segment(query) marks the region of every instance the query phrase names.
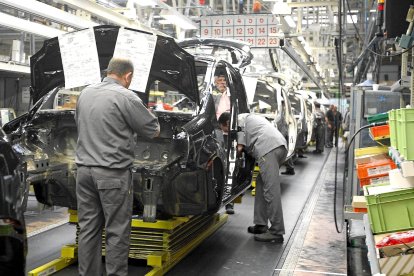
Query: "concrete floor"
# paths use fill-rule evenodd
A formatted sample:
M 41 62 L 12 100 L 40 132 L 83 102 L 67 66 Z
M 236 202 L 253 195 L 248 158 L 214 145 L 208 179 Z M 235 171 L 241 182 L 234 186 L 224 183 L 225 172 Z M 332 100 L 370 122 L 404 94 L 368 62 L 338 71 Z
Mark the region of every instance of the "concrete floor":
M 292 176 L 282 176 L 282 200 L 286 232 L 284 244 L 264 243 L 255 241 L 252 235 L 247 232 L 247 226 L 252 225 L 254 197 L 248 192 L 243 198 L 242 204 L 235 204 L 235 214 L 230 216 L 226 224 L 204 241 L 185 258 L 168 272 L 167 275 L 311 275 L 346 275 L 347 271 L 346 250 L 346 239 L 345 234 L 337 234 L 333 222 L 333 167 L 335 155 L 333 149 L 330 155 L 328 151 L 321 155 L 309 153 L 306 159 L 299 159 L 296 166 L 296 174 Z M 59 250 L 62 245 L 75 242 L 75 226 L 64 224 L 53 229 L 35 235 L 29 238 L 29 253 L 26 266 L 30 270 L 59 256 Z M 142 262 L 132 262 L 130 266 L 130 275 L 143 275 L 151 270 Z M 77 275 L 76 265 L 54 275 Z M 343 178 L 338 177 L 338 182 Z

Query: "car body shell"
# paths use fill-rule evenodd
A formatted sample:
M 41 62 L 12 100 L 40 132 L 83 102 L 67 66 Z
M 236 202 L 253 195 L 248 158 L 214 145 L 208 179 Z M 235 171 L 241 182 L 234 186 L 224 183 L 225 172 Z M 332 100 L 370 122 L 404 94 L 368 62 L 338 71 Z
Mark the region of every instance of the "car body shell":
M 143 217 L 144 221 L 154 221 L 158 218 L 168 216 L 202 215 L 217 212 L 222 205 L 234 199 L 250 185 L 251 171 L 249 167 L 238 168 L 230 174 L 228 160 L 230 144 L 219 140 L 217 133 L 217 123 L 214 100 L 212 93 L 213 73 L 217 66 L 225 68 L 234 91 L 232 98 L 232 116 L 236 116 L 240 112 L 248 112 L 245 93 L 240 74 L 229 64 L 223 61 L 193 56 L 177 45 L 173 39 L 158 35 L 146 91 L 138 94 L 147 106 L 158 106 L 152 100 L 155 91 L 165 89 L 165 94 L 183 95 L 187 100 L 178 106 L 170 105 L 174 110 L 160 110 L 154 109 L 153 113 L 158 117 L 161 131 L 159 137 L 150 140 L 138 135 L 135 151 L 133 186 L 134 186 L 134 213 Z M 56 205 L 76 209 L 76 166 L 74 159 L 77 137 L 77 131 L 74 119 L 75 109 L 55 109 L 56 98 L 64 92 L 64 75 L 57 37 L 44 42 L 44 46 L 31 58 L 32 97 L 35 103 L 29 112 L 6 125 L 4 129 L 21 155 L 28 163 L 28 183 L 34 186 L 35 194 L 39 202 L 49 205 Z M 102 74 L 113 54 L 119 27 L 113 26 L 98 26 L 94 28 L 100 66 Z M 199 85 L 196 77 L 201 74 L 204 79 Z M 232 129 L 238 127 L 233 122 Z
M 23 213 L 27 200 L 28 187 L 25 183 L 25 164 L 21 163 L 10 144 L 6 139 L 2 130 L 0 136 L 0 275 L 25 275 L 25 263 L 27 248 L 26 227 Z

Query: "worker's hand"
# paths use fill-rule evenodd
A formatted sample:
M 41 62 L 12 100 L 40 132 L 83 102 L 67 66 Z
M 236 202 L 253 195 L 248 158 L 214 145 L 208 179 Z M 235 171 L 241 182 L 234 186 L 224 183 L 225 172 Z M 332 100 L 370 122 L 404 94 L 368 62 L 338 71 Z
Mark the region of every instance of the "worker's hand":
M 328 124 L 328 128 L 332 128 L 332 125 L 330 124 Z

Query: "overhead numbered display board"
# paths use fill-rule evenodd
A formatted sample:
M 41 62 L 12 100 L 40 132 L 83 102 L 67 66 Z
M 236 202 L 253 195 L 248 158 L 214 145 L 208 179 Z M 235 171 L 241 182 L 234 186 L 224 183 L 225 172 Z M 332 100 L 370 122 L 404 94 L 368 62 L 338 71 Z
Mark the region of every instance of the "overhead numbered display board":
M 250 15 L 234 15 L 212 16 L 205 16 L 201 17 L 200 32 L 202 38 L 229 38 L 244 41 L 251 44 L 252 47 L 258 47 L 262 48 L 277 47 L 279 46 L 279 40 L 276 36 L 279 30 L 278 27 L 278 18 L 271 14 L 252 14 Z

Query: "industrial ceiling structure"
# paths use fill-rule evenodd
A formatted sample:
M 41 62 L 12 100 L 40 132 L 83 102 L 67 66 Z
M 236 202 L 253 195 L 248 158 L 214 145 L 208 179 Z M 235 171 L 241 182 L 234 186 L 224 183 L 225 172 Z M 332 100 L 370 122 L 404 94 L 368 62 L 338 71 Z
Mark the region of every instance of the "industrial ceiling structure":
M 360 81 L 364 78 L 368 67 L 372 69 L 375 65 L 366 64 L 361 70 L 355 62 L 362 51 L 369 43 L 375 32 L 376 0 L 344 0 L 340 1 L 324 0 L 315 1 L 309 0 L 276 0 L 270 1 L 260 0 L 141 0 L 25 0 L 0 0 L 0 71 L 8 70 L 14 72 L 28 72 L 28 59 L 41 47 L 43 40 L 68 32 L 102 24 L 112 24 L 154 31 L 180 39 L 200 36 L 200 18 L 214 15 L 249 14 L 272 14 L 279 22 L 278 35 L 287 43 L 277 49 L 270 49 L 275 54 L 269 56 L 269 50 L 261 49 L 254 49 L 254 62 L 256 66 L 271 70 L 270 56 L 277 57 L 280 71 L 295 71 L 303 83 L 304 87 L 332 92 L 338 90 L 339 82 L 338 60 L 350 71 L 343 70 L 345 82 Z M 337 59 L 339 51 L 342 51 L 341 59 Z M 338 20 L 341 11 L 343 21 Z M 343 43 L 338 42 L 341 35 Z M 292 58 L 296 65 L 292 66 Z M 357 80 L 354 75 L 360 75 Z

